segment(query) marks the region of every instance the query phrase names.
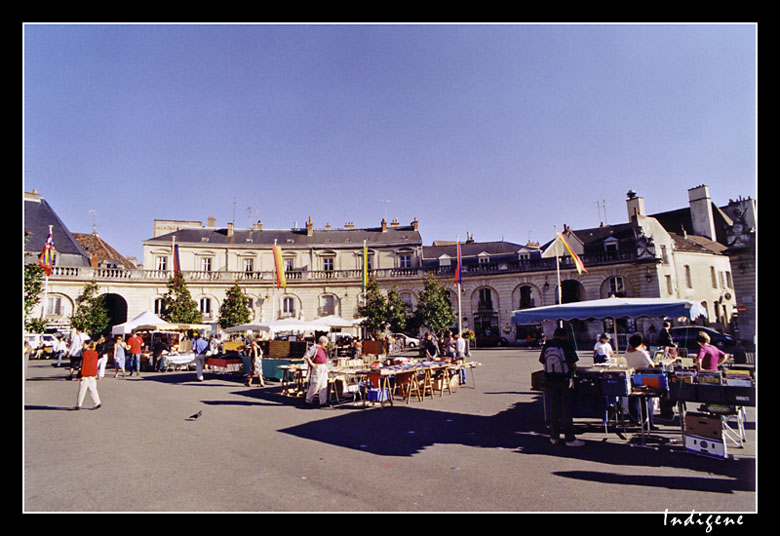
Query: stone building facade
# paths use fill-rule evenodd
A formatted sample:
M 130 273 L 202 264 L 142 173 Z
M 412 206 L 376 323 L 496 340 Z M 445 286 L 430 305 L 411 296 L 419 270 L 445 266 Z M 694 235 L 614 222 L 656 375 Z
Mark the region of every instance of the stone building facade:
M 355 319 L 361 294 L 361 271 L 364 243 L 368 253 L 368 267 L 383 289 L 395 288 L 412 311 L 429 273 L 433 273 L 450 292 L 452 306 L 458 301 L 453 278 L 456 259 L 456 244 L 437 242 L 424 247 L 417 219 L 406 225 L 382 220 L 378 227 L 357 228 L 350 222 L 337 229 L 328 224 L 317 228 L 310 217 L 302 228 L 268 229 L 259 221 L 250 229 L 218 225 L 211 217 L 204 226 L 200 221 L 155 220 L 154 237 L 144 241 L 143 266 L 136 268 L 107 263 L 94 266 L 89 262 L 68 266 L 57 264 L 50 278 L 46 316 L 55 328 L 63 326 L 73 311 L 76 297 L 87 282 L 96 281 L 112 307 L 113 323 L 120 323 L 146 311 L 156 311 L 172 274 L 174 249 L 178 249 L 179 264 L 192 297 L 198 304 L 206 322 L 215 323 L 227 291 L 237 281 L 250 299 L 255 322 L 288 317 L 310 320 L 331 314 Z M 565 302 L 595 299 L 610 296 L 692 298 L 707 306 L 709 324 L 720 329 L 729 328 L 737 305 L 756 301 L 749 284 L 737 285 L 752 268 L 744 268 L 752 251 L 726 246 L 726 233 L 734 224 L 734 218 L 710 202 L 706 185 L 689 190 L 691 205 L 674 213 L 647 215 L 643 198 L 630 191 L 627 200 L 627 222 L 577 230 L 564 226 L 563 233 L 588 270 L 579 275 L 569 257 L 560 257 L 561 301 Z M 462 245 L 461 309 L 464 328 L 506 344 L 520 343 L 536 326 L 514 326 L 511 321 L 513 310 L 557 303 L 559 292 L 555 259 L 543 255 L 552 243 L 523 245 L 509 242 L 478 242 L 469 237 Z M 577 337 L 587 343 L 607 327 L 602 321 L 574 323 Z M 281 247 L 287 283 L 285 288 L 276 288 L 272 246 Z M 619 332 L 656 330 L 661 321 L 641 319 L 631 323 L 619 322 Z M 739 277 L 734 277 L 734 258 L 743 268 Z

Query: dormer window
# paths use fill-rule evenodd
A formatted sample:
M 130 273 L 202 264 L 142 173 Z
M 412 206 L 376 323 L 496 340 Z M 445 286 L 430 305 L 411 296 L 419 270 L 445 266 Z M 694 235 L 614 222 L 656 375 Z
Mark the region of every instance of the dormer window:
M 482 252 L 478 254 L 478 263 L 481 264 L 485 264 L 490 263 L 490 256 L 487 252 Z
M 441 256 L 440 256 L 438 260 L 439 262 L 439 267 L 447 267 L 451 266 L 451 257 L 445 254 Z
M 618 250 L 618 240 L 612 236 L 608 238 L 603 241 L 604 251 L 607 253 L 616 253 Z

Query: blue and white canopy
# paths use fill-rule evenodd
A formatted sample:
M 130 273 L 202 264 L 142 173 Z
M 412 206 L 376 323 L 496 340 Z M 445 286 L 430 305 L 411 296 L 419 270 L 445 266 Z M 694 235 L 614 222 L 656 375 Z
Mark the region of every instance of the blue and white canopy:
M 693 320 L 701 316 L 707 317 L 706 311 L 702 305 L 696 301 L 683 299 L 643 298 L 622 298 L 613 297 L 604 299 L 576 302 L 513 311 L 512 322 L 516 324 L 525 324 L 536 323 L 546 320 L 554 321 L 558 320 L 620 318 L 627 317 L 634 318 L 641 317 L 686 318 Z

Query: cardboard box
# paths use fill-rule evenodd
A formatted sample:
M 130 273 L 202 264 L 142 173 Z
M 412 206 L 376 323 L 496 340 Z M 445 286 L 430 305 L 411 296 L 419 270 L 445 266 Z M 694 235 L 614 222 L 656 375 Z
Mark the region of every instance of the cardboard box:
M 630 380 L 628 376 L 624 374 L 614 374 L 610 373 L 603 376 L 601 382 L 601 387 L 602 393 L 606 396 L 627 396 L 631 390 Z
M 691 412 L 685 415 L 684 426 L 685 436 L 689 435 L 723 441 L 723 427 L 721 417 Z
M 685 447 L 686 451 L 697 454 L 723 459 L 728 457 L 727 447 L 725 441 L 691 435 L 685 435 Z

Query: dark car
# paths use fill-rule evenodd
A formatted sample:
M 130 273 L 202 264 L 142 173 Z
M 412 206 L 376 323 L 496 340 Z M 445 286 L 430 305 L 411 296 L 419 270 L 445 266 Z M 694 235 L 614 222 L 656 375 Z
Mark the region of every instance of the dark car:
M 476 335 L 476 347 L 487 347 L 496 346 L 500 347 L 507 346 L 508 342 L 507 339 L 499 335 Z
M 693 351 L 698 352 L 699 346 L 696 341 L 696 337 L 699 332 L 705 332 L 710 338 L 710 343 L 714 345 L 723 351 L 729 352 L 735 347 L 736 343 L 735 339 L 729 335 L 717 331 L 713 329 L 699 326 L 682 326 L 670 328 L 671 335 L 675 343 L 682 348 L 686 348 L 691 352 Z

